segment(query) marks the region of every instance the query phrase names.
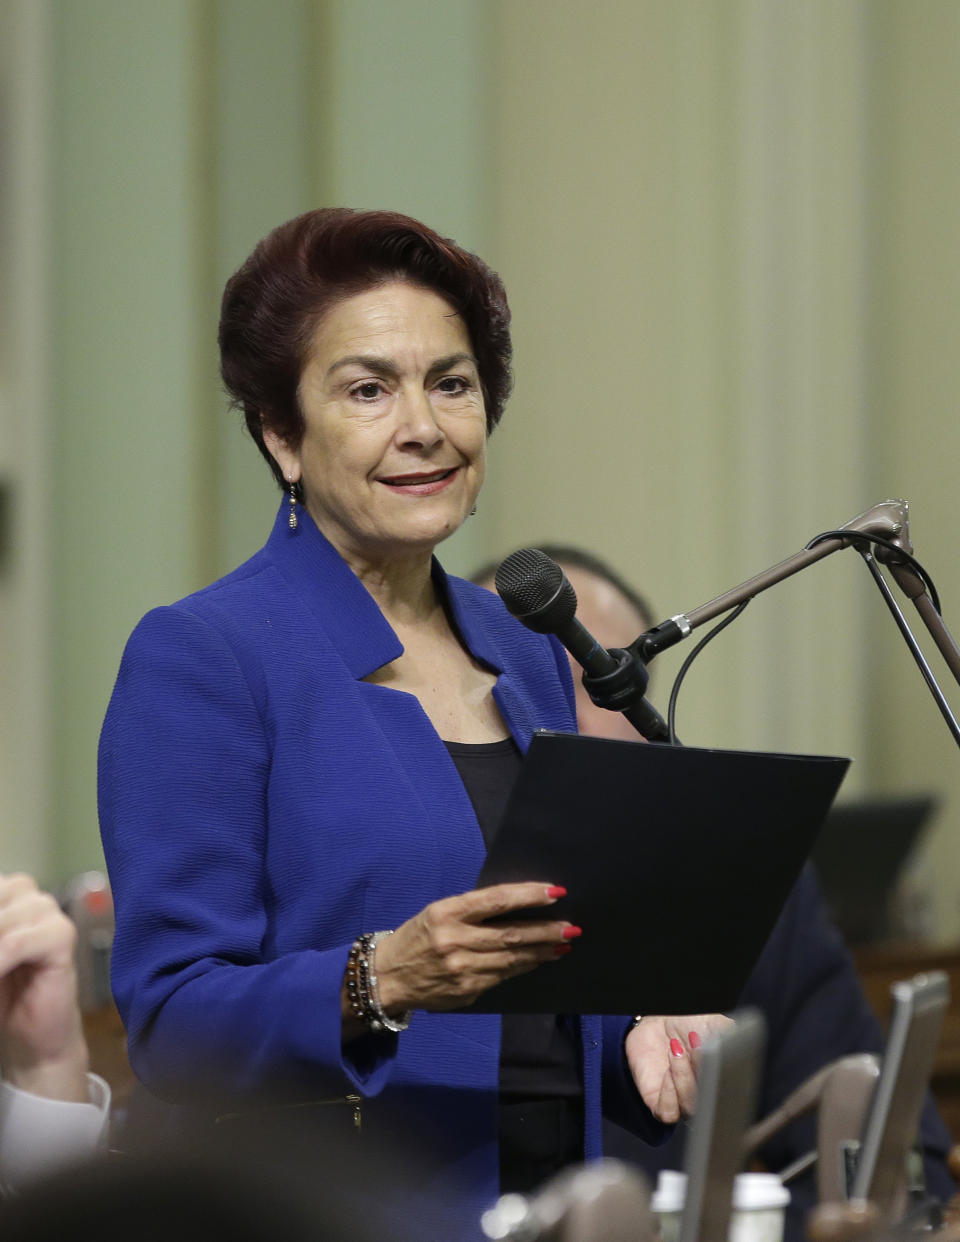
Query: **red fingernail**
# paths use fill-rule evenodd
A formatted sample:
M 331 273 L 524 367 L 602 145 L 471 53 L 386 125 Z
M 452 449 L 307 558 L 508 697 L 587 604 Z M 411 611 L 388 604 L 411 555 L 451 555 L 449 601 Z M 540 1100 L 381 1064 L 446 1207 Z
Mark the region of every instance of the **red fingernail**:
M 678 1038 L 671 1038 L 669 1046 L 672 1056 L 679 1057 L 684 1055 L 684 1049 L 682 1044 Z
M 559 957 L 569 954 L 572 950 L 572 946 L 568 944 L 556 945 L 554 948 L 554 955 Z
M 569 940 L 580 937 L 582 934 L 582 930 L 579 926 L 573 925 L 569 925 L 564 928 L 562 935 L 565 940 Z
M 701 1039 L 699 1035 L 696 1031 L 690 1031 L 688 1034 L 688 1042 L 691 1049 L 697 1049 L 701 1044 Z
M 553 899 L 557 899 L 567 895 L 567 891 L 565 887 L 561 886 L 551 886 L 547 888 L 547 897 Z

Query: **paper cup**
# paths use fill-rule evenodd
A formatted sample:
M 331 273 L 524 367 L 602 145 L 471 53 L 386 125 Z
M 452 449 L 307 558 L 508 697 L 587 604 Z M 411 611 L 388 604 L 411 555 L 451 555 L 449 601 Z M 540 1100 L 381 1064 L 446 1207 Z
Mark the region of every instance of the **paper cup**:
M 728 1236 L 730 1242 L 783 1242 L 785 1208 L 790 1198 L 789 1192 L 776 1175 L 767 1173 L 745 1173 L 737 1176 L 734 1184 L 731 1219 Z M 686 1174 L 665 1169 L 660 1172 L 651 1204 L 652 1210 L 659 1220 L 662 1242 L 677 1242 L 686 1192 Z

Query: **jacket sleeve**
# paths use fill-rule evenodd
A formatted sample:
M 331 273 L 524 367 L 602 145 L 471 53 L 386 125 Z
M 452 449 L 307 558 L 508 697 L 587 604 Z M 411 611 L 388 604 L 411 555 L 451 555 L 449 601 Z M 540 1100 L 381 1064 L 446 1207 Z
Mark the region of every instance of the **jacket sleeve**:
M 215 1096 L 262 1091 L 308 1091 L 315 1097 L 378 1092 L 388 1078 L 397 1037 L 370 1037 L 353 1042 L 346 1057 L 341 1045 L 340 991 L 349 945 L 287 953 L 270 960 L 265 951 L 272 899 L 264 864 L 271 751 L 270 728 L 255 671 L 242 667 L 225 636 L 180 605 L 148 614 L 128 642 L 101 736 L 99 759 L 99 802 L 102 836 L 115 897 L 117 923 L 112 962 L 112 985 L 127 1029 L 132 1066 L 149 1088 L 170 1098 L 195 1100 L 198 1090 Z
M 627 1062 L 625 1050 L 625 1040 L 631 1018 L 621 1016 L 604 1016 L 603 1022 L 603 1110 L 605 1118 L 621 1126 L 650 1146 L 659 1146 L 672 1135 L 676 1127 L 659 1121 L 640 1097 Z
M 6 1082 L 0 1082 L 0 1195 L 7 1196 L 27 1188 L 35 1181 L 71 1164 L 94 1156 L 105 1148 L 108 1127 L 111 1093 L 108 1084 L 96 1075 L 87 1074 L 88 1098 L 86 1102 L 70 1102 L 38 1096 L 19 1089 Z

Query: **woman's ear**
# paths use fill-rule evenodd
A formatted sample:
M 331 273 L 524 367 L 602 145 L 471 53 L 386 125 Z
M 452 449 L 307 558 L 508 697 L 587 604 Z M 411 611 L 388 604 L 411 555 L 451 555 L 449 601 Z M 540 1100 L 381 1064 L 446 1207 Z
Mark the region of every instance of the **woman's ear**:
M 261 426 L 264 443 L 271 455 L 277 463 L 285 479 L 292 484 L 300 481 L 301 471 L 299 453 L 289 447 L 286 441 L 275 431 L 261 413 Z

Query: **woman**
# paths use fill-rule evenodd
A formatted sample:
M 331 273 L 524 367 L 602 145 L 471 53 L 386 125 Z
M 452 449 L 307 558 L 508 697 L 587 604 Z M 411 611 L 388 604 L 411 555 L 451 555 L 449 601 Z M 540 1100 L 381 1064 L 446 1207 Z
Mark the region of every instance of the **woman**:
M 252 1103 L 268 1090 L 303 1101 L 354 1093 L 362 1098 L 363 1130 L 423 1146 L 435 1161 L 419 1223 L 423 1237 L 473 1237 L 480 1211 L 502 1187 L 530 1187 L 565 1161 L 599 1154 L 600 1094 L 624 1123 L 651 1136 L 692 1106 L 698 1038 L 724 1018 L 654 1019 L 518 1018 L 502 1020 L 461 1011 L 495 982 L 575 951 L 579 930 L 550 912 L 560 893 L 548 880 L 472 891 L 513 777 L 534 728 L 574 731 L 572 686 L 563 649 L 517 624 L 487 591 L 445 576 L 431 554 L 471 513 L 484 478 L 486 438 L 501 416 L 510 381 L 509 313 L 501 281 L 482 262 L 417 222 L 392 213 L 310 212 L 270 233 L 226 286 L 220 329 L 223 380 L 286 496 L 266 548 L 224 580 L 142 621 L 128 644 L 100 742 L 101 824 L 118 910 L 112 975 L 136 1070 L 149 1087 L 178 1096 L 204 1086 Z M 542 912 L 535 922 L 510 918 L 533 906 Z

